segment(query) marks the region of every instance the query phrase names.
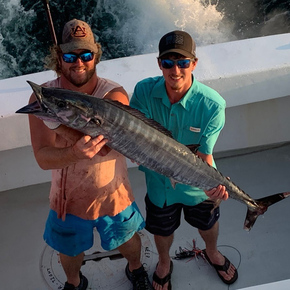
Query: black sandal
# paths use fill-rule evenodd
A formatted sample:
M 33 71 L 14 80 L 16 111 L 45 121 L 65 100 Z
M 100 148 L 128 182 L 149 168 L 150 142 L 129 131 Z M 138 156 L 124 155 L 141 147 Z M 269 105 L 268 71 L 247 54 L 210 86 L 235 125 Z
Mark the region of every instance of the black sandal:
M 206 253 L 206 252 L 205 248 L 202 252 L 204 256 L 207 261 L 216 271 L 218 275 L 223 282 L 228 285 L 232 284 L 236 281 L 238 277 L 238 273 L 236 268 L 235 267 L 235 272 L 233 277 L 229 280 L 224 279 L 224 278 L 219 272 L 219 271 L 223 271 L 227 273 L 228 270 L 231 264 L 231 263 L 224 255 L 225 261 L 224 265 L 221 265 L 213 264 L 210 260 Z
M 153 277 L 153 281 L 162 286 L 164 286 L 168 281 L 168 290 L 171 290 L 172 289 L 171 280 L 171 275 L 173 271 L 173 263 L 174 262 L 170 261 L 170 268 L 169 273 L 163 278 L 159 278 L 161 277 L 157 276 L 156 271 L 154 272 Z M 159 264 L 157 264 L 156 269 L 158 265 Z

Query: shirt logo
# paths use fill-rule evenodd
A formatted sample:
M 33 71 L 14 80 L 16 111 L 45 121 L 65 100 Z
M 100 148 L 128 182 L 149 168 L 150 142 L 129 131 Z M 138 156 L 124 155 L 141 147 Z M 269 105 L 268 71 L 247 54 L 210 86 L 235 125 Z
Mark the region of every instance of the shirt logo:
M 192 126 L 188 129 L 192 132 L 199 133 L 201 132 L 201 128 L 192 127 Z

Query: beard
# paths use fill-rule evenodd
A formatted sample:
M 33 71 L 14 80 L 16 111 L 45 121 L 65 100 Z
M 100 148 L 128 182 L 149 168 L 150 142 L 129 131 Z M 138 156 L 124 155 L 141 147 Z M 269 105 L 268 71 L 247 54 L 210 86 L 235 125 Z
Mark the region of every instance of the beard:
M 96 67 L 94 65 L 93 68 L 85 71 L 86 72 L 81 75 L 76 75 L 73 71 L 69 70 L 62 70 L 62 73 L 67 80 L 71 82 L 74 86 L 79 87 L 81 87 L 87 83 L 88 83 L 91 78 L 92 78 L 96 71 Z

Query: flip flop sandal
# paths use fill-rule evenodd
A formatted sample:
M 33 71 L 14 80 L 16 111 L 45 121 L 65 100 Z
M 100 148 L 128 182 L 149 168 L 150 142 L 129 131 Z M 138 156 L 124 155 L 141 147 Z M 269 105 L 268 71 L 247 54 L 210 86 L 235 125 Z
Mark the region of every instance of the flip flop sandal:
M 156 273 L 157 272 L 154 272 L 153 277 L 153 281 L 162 286 L 164 286 L 168 281 L 168 290 L 171 290 L 172 289 L 171 280 L 171 276 L 173 269 L 173 263 L 171 260 L 170 265 L 170 269 L 168 274 L 163 278 L 158 277 Z M 156 269 L 158 265 L 158 264 L 157 262 Z
M 229 280 L 224 279 L 224 278 L 219 272 L 219 271 L 223 271 L 227 273 L 228 269 L 230 268 L 231 263 L 224 255 L 225 261 L 224 265 L 221 265 L 213 264 L 210 260 L 206 253 L 206 252 L 205 248 L 202 252 L 205 258 L 211 266 L 215 269 L 217 273 L 220 278 L 224 283 L 229 285 L 234 283 L 237 279 L 238 277 L 238 273 L 236 268 L 235 271 L 235 272 L 233 277 Z

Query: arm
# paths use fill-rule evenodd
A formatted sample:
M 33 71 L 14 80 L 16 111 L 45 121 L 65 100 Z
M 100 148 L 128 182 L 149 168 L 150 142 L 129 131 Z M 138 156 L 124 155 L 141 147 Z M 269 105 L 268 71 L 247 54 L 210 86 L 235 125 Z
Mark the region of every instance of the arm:
M 227 200 L 229 196 L 225 186 L 221 185 L 219 185 L 219 186 L 208 191 L 205 191 L 206 195 L 213 199 L 218 199 Z M 210 154 L 204 154 L 198 151 L 197 154 L 197 155 L 205 161 L 210 165 L 212 166 L 213 164 L 213 156 Z
M 45 170 L 64 168 L 77 162 L 82 159 L 89 159 L 95 156 L 105 144 L 107 141 L 101 135 L 93 139 L 89 136 L 80 136 L 80 133 L 72 129 L 66 128 L 65 126 L 61 126 L 55 130 L 51 130 L 39 119 L 32 115 L 29 115 L 29 119 L 31 139 L 33 149 L 36 160 L 41 168 Z M 67 138 L 74 140 L 73 145 L 63 148 L 54 147 L 57 136 L 57 131 L 63 134 L 67 133 Z M 35 100 L 35 96 L 33 94 L 30 99 L 30 103 Z
M 124 89 L 123 87 L 119 87 L 112 90 L 106 94 L 105 99 L 109 99 L 118 101 L 124 104 L 125 105 L 129 105 L 129 99 L 127 93 Z
M 212 154 L 213 148 L 223 127 L 225 123 L 225 110 L 226 104 L 224 100 L 219 102 L 219 106 L 211 106 L 207 107 L 207 112 L 209 117 L 208 122 L 206 125 L 206 129 L 201 137 L 199 144 L 201 145 L 200 148 L 203 151 L 198 151 L 197 154 L 200 157 L 210 165 L 215 167 L 215 166 Z M 225 186 L 219 185 L 217 187 L 205 192 L 210 198 L 215 199 L 220 199 L 227 200 L 229 196 Z M 220 97 L 217 93 L 216 97 L 217 101 Z

